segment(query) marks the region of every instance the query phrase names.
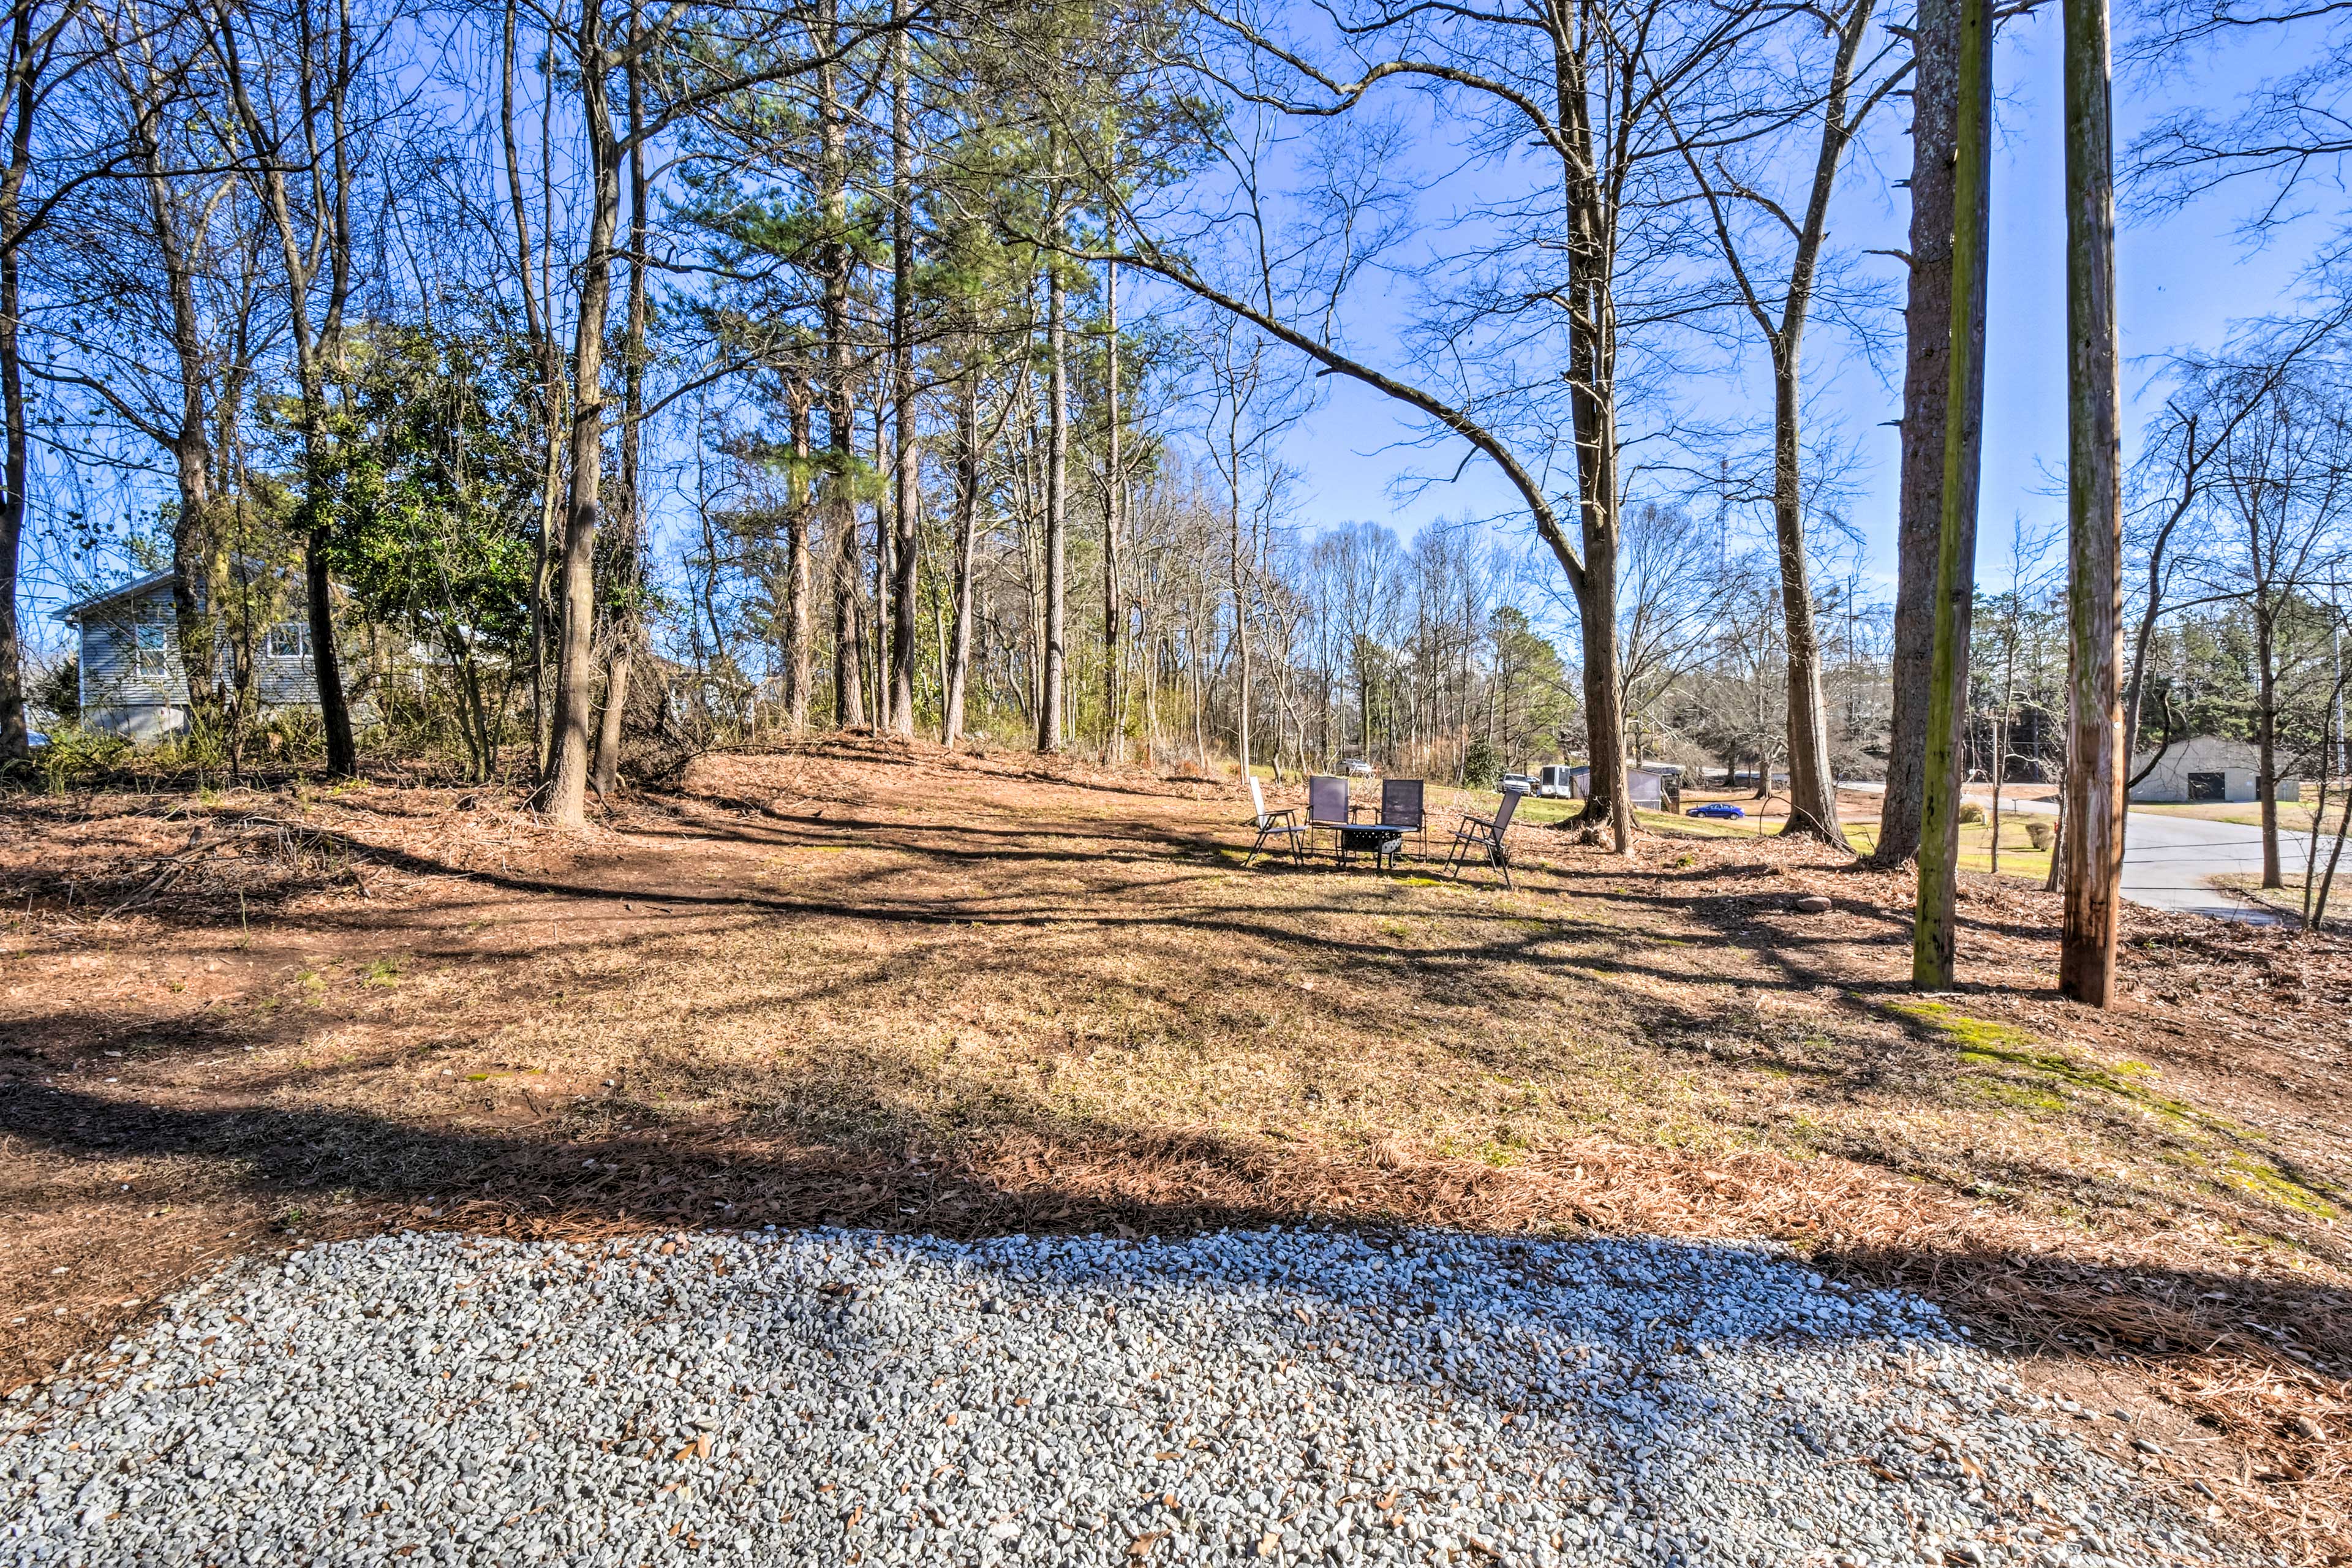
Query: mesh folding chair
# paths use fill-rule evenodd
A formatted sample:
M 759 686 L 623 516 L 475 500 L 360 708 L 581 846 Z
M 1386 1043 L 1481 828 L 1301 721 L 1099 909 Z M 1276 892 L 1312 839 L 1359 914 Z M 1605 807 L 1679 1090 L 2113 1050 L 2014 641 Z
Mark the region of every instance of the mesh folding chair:
M 1250 865 L 1272 838 L 1279 847 L 1286 847 L 1296 863 L 1304 864 L 1306 860 L 1306 846 L 1312 829 L 1297 822 L 1297 808 L 1292 807 L 1269 811 L 1265 803 L 1260 780 L 1253 773 L 1248 781 L 1254 813 L 1252 823 L 1257 832 L 1256 841 L 1244 865 Z
M 1391 779 L 1382 781 L 1379 820 L 1381 825 L 1406 829 L 1416 835 L 1422 858 L 1426 858 L 1426 829 L 1424 813 L 1424 781 L 1418 779 Z
M 1465 814 L 1455 832 L 1446 864 L 1448 877 L 1458 879 L 1461 869 L 1474 861 L 1498 869 L 1507 889 L 1516 890 L 1503 841 L 1521 797 L 1518 792 L 1505 792 L 1498 810 L 1489 818 Z
M 1338 837 L 1349 821 L 1347 780 L 1334 775 L 1311 775 L 1307 781 L 1307 826 L 1309 831 L 1328 830 Z

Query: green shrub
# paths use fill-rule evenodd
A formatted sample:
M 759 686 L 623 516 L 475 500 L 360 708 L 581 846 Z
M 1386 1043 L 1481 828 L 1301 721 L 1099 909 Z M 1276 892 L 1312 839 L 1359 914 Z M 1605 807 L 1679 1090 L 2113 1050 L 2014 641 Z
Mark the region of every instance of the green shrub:
M 32 763 L 45 786 L 50 794 L 61 794 L 69 787 L 100 781 L 118 770 L 133 752 L 132 744 L 122 736 L 69 722 L 48 731 L 49 743 L 33 752 Z
M 1964 826 L 1983 824 L 1987 819 L 1984 807 L 1973 803 L 1963 803 L 1958 810 L 1958 822 Z

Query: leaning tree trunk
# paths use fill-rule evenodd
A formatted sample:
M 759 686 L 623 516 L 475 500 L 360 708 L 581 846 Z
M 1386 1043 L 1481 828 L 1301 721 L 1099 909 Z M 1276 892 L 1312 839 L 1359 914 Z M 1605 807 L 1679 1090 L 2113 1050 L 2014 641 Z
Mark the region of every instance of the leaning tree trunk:
M 1891 678 L 1892 710 L 1885 791 L 1874 863 L 1890 867 L 1911 860 L 1920 850 L 1926 784 L 1943 532 L 1947 413 L 1953 397 L 1954 293 L 1965 289 L 1979 305 L 1985 295 L 1988 254 L 1990 179 L 1975 181 L 1974 247 L 1965 258 L 1966 276 L 1956 278 L 1954 247 L 1964 0 L 1921 0 L 1916 11 L 1909 272 L 1899 500 L 1898 566 Z M 1964 315 L 1970 364 L 1962 395 L 1958 552 L 1972 577 L 1981 430 L 1984 318 L 1980 310 Z M 1969 666 L 1968 622 L 1961 620 L 1952 658 L 1955 678 L 1965 685 Z M 1973 78 L 1979 125 L 1989 123 L 1990 68 Z
M 1986 224 L 1988 206 L 1991 33 L 1988 0 L 1956 0 L 1952 251 L 1975 264 L 1949 269 L 1942 467 L 1937 488 L 1939 519 L 1933 589 L 1926 606 L 1931 619 L 1918 864 L 1913 951 L 1913 984 L 1921 990 L 1949 990 L 1954 978 L 1958 841 L 1968 637 L 1973 598 L 1977 440 L 1981 417 Z
M 2065 211 L 2068 263 L 2069 455 L 2069 745 L 2060 988 L 2070 999 L 2103 1008 L 2113 1001 L 2119 914 L 2124 772 L 2119 686 L 2121 522 L 2117 349 L 2115 292 L 2109 22 L 2106 0 L 2064 0 Z

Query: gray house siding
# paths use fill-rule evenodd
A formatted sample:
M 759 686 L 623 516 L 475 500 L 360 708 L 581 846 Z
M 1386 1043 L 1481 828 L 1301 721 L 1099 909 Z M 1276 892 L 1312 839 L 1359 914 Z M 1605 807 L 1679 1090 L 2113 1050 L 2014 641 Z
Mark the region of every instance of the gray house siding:
M 84 601 L 60 613 L 79 628 L 81 712 L 84 724 L 144 742 L 184 731 L 188 725 L 188 690 L 168 576 L 134 583 L 108 595 Z M 317 707 L 317 692 L 305 625 L 295 619 L 262 629 L 255 637 L 253 691 L 262 710 Z M 225 633 L 216 645 L 216 657 L 226 668 L 232 651 Z

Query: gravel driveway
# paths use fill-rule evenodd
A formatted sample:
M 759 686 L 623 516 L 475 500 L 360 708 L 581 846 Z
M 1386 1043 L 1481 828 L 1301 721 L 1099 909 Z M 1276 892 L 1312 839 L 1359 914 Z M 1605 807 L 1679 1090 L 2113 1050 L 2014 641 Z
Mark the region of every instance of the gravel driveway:
M 1013 1237 L 974 1244 L 834 1231 L 662 1237 L 581 1247 L 403 1233 L 239 1267 L 177 1300 L 163 1321 L 89 1367 L 0 1405 L 0 1563 L 991 1564 L 1261 1563 L 1759 1564 L 2252 1563 L 2043 1418 L 2008 1374 L 1915 1298 L 1843 1291 L 1769 1248 L 1642 1242 L 1532 1243 L 1420 1232 L 1388 1242 L 1328 1231 L 1221 1234 L 1179 1242 Z

